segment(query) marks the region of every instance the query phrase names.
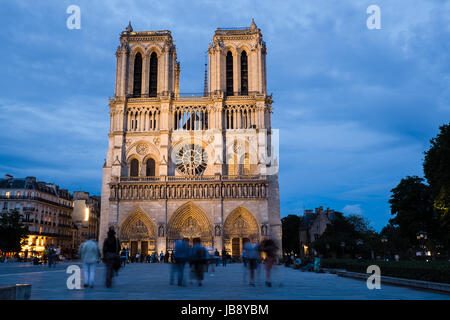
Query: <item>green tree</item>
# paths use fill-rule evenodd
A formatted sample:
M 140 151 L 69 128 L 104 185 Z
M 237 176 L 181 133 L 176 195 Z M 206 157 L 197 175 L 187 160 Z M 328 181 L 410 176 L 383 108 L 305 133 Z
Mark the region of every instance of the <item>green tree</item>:
M 358 244 L 358 240 L 362 240 L 361 238 L 363 233 L 368 230 L 368 226 L 367 221 L 358 216 L 354 216 L 344 217 L 342 213 L 338 212 L 335 212 L 335 218 L 333 222 L 328 225 L 324 233 L 316 240 L 312 243 L 312 247 L 321 254 L 334 254 L 338 256 L 342 256 L 345 254 L 355 255 L 361 249 Z M 341 245 L 343 242 L 344 246 Z
M 429 185 L 424 184 L 423 179 L 416 176 L 408 176 L 400 181 L 398 185 L 390 191 L 392 192 L 389 202 L 391 206 L 391 214 L 395 217 L 388 221 L 395 227 L 397 227 L 401 237 L 406 238 L 411 244 L 416 240 L 416 234 L 420 231 L 424 231 L 429 234 L 433 234 L 433 228 L 435 225 L 435 218 L 432 207 L 432 199 Z
M 382 229 L 380 233 L 380 237 L 385 237 L 388 241 L 382 245 L 386 247 L 386 250 L 392 254 L 397 254 L 403 259 L 407 258 L 411 254 L 407 251 L 415 244 L 410 242 L 407 238 L 402 236 L 399 230 L 399 227 L 393 225 L 389 223 Z
M 440 131 L 436 137 L 430 140 L 431 148 L 425 152 L 425 158 L 423 164 L 424 173 L 431 190 L 431 194 L 433 201 L 433 207 L 436 213 L 438 221 L 435 237 L 438 240 L 449 250 L 450 248 L 450 123 L 439 127 Z
M 296 215 L 289 215 L 281 219 L 282 225 L 282 245 L 284 253 L 289 253 L 292 251 L 297 254 L 301 253 L 300 252 L 300 240 L 299 235 L 300 227 L 302 222 L 302 218 Z
M 28 234 L 28 229 L 22 224 L 21 219 L 21 214 L 16 210 L 9 212 L 2 212 L 0 215 L 0 250 L 3 252 L 14 252 L 12 253 L 20 252 L 21 246 L 25 240 Z

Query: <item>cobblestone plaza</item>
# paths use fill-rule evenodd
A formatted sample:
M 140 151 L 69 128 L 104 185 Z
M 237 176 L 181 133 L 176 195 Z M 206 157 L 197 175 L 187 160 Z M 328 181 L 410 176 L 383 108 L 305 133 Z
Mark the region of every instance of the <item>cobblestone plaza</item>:
M 450 295 L 381 284 L 381 290 L 368 290 L 364 281 L 339 277 L 333 274 L 307 272 L 303 272 L 282 266 L 276 266 L 273 275 L 273 287 L 265 287 L 264 282 L 264 270 L 258 271 L 256 286 L 252 287 L 248 285 L 248 281 L 244 281 L 245 274 L 243 264 L 239 263 L 230 264 L 225 267 L 219 265 L 214 272 L 205 273 L 204 285 L 200 287 L 189 283 L 188 267 L 184 269 L 187 282 L 185 287 L 180 287 L 169 284 L 170 272 L 171 265 L 156 263 L 152 264 L 142 263 L 129 264 L 119 271 L 119 276 L 114 279 L 112 288 L 108 289 L 104 286 L 105 268 L 103 264 L 98 265 L 96 274 L 95 287 L 77 290 L 68 290 L 66 282 L 69 275 L 65 272 L 70 263 L 60 263 L 54 268 L 24 264 L 0 264 L 0 283 L 27 283 L 32 285 L 31 300 L 103 300 L 118 299 L 122 300 L 183 299 L 206 300 L 214 299 L 223 300 L 233 299 L 242 300 L 250 299 L 263 300 L 335 300 L 361 299 L 376 300 L 450 300 Z

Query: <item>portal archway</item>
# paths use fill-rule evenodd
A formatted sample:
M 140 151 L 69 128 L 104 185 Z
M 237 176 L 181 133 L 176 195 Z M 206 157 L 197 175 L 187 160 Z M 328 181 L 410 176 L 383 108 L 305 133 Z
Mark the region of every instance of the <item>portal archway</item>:
M 224 240 L 227 251 L 231 252 L 231 255 L 235 257 L 240 257 L 244 246 L 246 242 L 250 242 L 257 243 L 260 239 L 260 230 L 259 225 L 254 215 L 247 209 L 245 207 L 239 206 L 232 211 L 227 217 L 224 224 Z
M 145 213 L 139 210 L 136 210 L 125 218 L 120 225 L 119 237 L 122 248 L 128 248 L 130 251 L 130 258 L 134 258 L 138 252 L 143 257 L 156 251 L 156 225 Z
M 178 208 L 172 215 L 168 223 L 168 230 L 167 234 L 168 240 L 168 245 L 170 249 L 173 249 L 175 240 L 188 239 L 191 244 L 196 240 L 196 241 L 200 240 L 201 244 L 205 246 L 212 246 L 213 242 L 213 230 L 211 222 L 205 212 L 198 206 L 191 202 L 187 202 Z

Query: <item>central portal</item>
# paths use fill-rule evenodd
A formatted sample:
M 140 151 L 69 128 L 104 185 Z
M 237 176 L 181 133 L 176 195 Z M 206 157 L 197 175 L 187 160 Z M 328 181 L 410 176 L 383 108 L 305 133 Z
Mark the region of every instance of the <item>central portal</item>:
M 211 223 L 205 212 L 199 207 L 191 202 L 188 202 L 177 209 L 172 215 L 168 223 L 168 246 L 169 250 L 173 249 L 175 241 L 184 239 L 188 240 L 190 245 L 199 242 L 204 246 L 213 247 L 213 236 Z

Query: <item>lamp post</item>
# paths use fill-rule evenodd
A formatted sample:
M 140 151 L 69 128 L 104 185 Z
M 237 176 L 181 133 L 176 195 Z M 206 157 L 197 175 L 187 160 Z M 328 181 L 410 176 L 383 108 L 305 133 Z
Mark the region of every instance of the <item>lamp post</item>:
M 421 254 L 425 255 L 425 240 L 427 240 L 427 232 L 421 231 L 419 231 L 416 235 L 416 237 L 419 243 L 419 246 Z
M 345 246 L 345 242 L 342 241 L 340 244 L 341 248 L 342 248 L 342 253 L 344 258 L 345 251 L 344 250 Z
M 361 246 L 363 245 L 363 241 L 362 239 L 358 239 L 356 242 L 356 244 L 358 248 L 358 252 L 361 257 Z

